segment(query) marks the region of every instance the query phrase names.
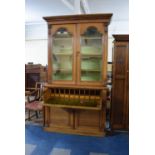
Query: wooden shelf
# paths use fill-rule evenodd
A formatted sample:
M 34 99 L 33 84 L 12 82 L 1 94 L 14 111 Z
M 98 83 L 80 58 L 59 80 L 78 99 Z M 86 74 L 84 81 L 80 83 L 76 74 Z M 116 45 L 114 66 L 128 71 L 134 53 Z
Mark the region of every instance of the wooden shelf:
M 102 54 L 95 54 L 91 53 L 89 54 L 85 54 L 81 53 L 82 56 L 89 56 L 93 57 L 91 56 L 96 57 L 102 57 Z M 53 55 L 59 55 L 62 56 L 60 55 L 64 56 L 62 55 L 67 56 L 72 56 L 72 53 L 63 53 L 59 52 L 61 53 L 57 52 L 59 53 L 53 53 Z
M 86 88 L 83 84 L 82 86 L 80 85 L 72 85 L 62 84 L 64 85 L 60 84 L 61 85 L 57 84 L 50 84 L 46 83 L 44 86 L 44 87 L 53 88 L 62 88 L 77 89 L 87 89 L 85 88 L 93 90 L 95 89 L 100 90 L 108 90 L 108 88 L 103 86 L 92 86 L 94 87 L 86 85 L 87 86 Z
M 83 39 L 89 39 L 89 40 L 93 39 L 97 40 L 101 39 L 102 41 L 102 37 L 80 37 Z
M 101 110 L 101 106 L 95 107 L 81 106 L 79 106 L 75 105 L 77 106 L 71 105 L 66 105 L 56 104 L 52 104 L 44 103 L 43 106 L 53 107 L 62 108 L 74 109 L 78 109 L 91 110 Z
M 98 57 L 102 57 L 102 54 L 91 53 L 89 54 L 81 53 L 82 56 L 89 56 Z
M 67 40 L 74 39 L 72 37 L 70 38 L 53 38 L 53 40 L 59 40 L 57 41 L 62 40 Z
M 53 72 L 59 71 L 64 72 L 72 72 L 72 69 L 53 69 Z
M 59 52 L 61 53 L 53 53 L 53 55 L 66 56 L 72 56 L 72 53 L 63 53 Z
M 81 71 L 86 72 L 101 72 L 101 70 L 93 70 L 85 69 L 81 69 Z

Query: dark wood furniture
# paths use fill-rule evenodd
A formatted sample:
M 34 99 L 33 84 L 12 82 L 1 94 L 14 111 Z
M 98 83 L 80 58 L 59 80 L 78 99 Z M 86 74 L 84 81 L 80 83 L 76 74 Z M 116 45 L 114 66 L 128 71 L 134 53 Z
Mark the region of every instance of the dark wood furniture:
M 35 88 L 36 81 L 37 82 L 47 82 L 47 67 L 43 66 L 40 64 L 26 64 L 25 67 L 25 86 L 26 90 L 28 88 Z
M 129 35 L 113 35 L 114 39 L 113 58 L 113 66 L 112 85 L 112 98 L 111 117 L 111 126 L 112 130 L 128 130 L 129 126 Z
M 53 131 L 58 132 L 78 134 L 85 135 L 96 135 L 101 136 L 105 134 L 104 130 L 105 126 L 105 109 L 107 89 L 106 87 L 107 79 L 107 61 L 108 27 L 112 14 L 96 14 L 90 15 L 72 15 L 68 16 L 46 17 L 43 18 L 47 21 L 48 27 L 48 84 L 45 85 L 46 89 L 44 96 L 44 129 L 47 131 Z

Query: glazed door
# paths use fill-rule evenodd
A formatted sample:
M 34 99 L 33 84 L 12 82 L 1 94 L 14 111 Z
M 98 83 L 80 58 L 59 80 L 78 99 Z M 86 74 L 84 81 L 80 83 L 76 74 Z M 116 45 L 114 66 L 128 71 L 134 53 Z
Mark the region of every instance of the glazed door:
M 99 85 L 103 84 L 103 81 L 105 77 L 105 71 L 102 66 L 106 66 L 105 61 L 106 63 L 106 56 L 104 52 L 105 51 L 104 46 L 106 39 L 106 35 L 104 29 L 104 25 L 101 23 L 90 23 L 88 24 L 78 24 L 77 31 L 78 29 L 78 38 L 77 57 L 78 62 L 77 66 L 78 80 L 78 84 L 95 85 Z
M 58 84 L 74 84 L 75 82 L 76 73 L 75 72 L 75 62 L 76 64 L 75 55 L 75 25 L 73 24 L 68 24 L 66 25 L 53 25 L 50 30 L 49 37 L 49 49 L 48 72 L 49 73 L 48 78 L 49 83 Z

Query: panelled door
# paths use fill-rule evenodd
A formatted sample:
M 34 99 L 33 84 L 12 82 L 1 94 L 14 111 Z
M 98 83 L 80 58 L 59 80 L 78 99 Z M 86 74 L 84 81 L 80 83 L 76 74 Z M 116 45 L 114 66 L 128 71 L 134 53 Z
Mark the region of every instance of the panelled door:
M 126 88 L 126 98 L 125 113 L 125 123 L 124 127 L 125 129 L 129 129 L 129 44 L 127 41 L 126 46 L 126 58 L 127 56 L 126 61 L 127 61 L 126 64 L 126 84 L 125 82 Z
M 64 84 L 62 83 L 69 84 L 75 84 L 75 79 L 76 75 L 75 68 L 76 61 L 75 54 L 76 44 L 75 40 L 76 36 L 76 25 L 74 24 L 67 24 L 63 25 L 52 25 L 51 29 L 49 29 L 49 40 L 48 47 L 49 45 L 48 57 L 48 66 L 49 64 L 48 71 L 49 75 L 48 76 L 48 81 L 49 83 L 58 84 Z
M 114 44 L 113 57 L 113 72 L 112 91 L 112 98 L 111 117 L 111 125 L 112 129 L 128 129 L 129 117 L 129 76 L 129 53 L 128 42 L 117 42 L 117 40 Z
M 106 75 L 106 67 L 102 67 L 105 66 L 106 66 L 106 56 L 105 49 L 106 47 L 104 46 L 106 41 L 106 35 L 104 35 L 104 25 L 101 23 L 92 23 L 86 24 L 88 23 L 84 23 L 82 24 L 78 24 L 77 27 L 78 36 L 77 39 L 77 49 L 76 53 L 78 62 L 77 67 L 77 76 L 78 78 L 77 83 L 86 85 L 84 84 L 90 85 L 88 84 L 95 85 L 99 85 L 103 84 L 103 80 L 107 80 L 105 79 L 107 78 L 102 75 Z

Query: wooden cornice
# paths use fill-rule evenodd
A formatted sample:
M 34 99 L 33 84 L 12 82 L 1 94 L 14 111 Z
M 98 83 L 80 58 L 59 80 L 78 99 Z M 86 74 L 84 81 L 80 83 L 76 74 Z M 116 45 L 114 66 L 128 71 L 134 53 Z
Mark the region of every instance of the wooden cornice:
M 108 25 L 110 21 L 113 14 L 109 13 L 107 14 L 89 14 L 75 15 L 71 15 L 59 16 L 55 16 L 43 17 L 44 20 L 48 22 L 48 24 L 53 24 L 54 22 L 54 24 L 67 21 L 69 23 L 79 23 L 80 21 L 84 22 L 84 21 L 88 22 L 87 21 L 95 20 L 107 23 Z
M 117 34 L 113 35 L 113 36 L 116 42 L 117 41 L 129 41 L 129 35 L 127 34 L 121 34 L 123 35 L 120 34 Z

